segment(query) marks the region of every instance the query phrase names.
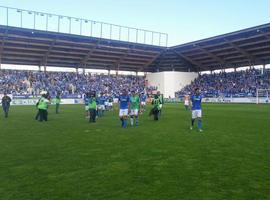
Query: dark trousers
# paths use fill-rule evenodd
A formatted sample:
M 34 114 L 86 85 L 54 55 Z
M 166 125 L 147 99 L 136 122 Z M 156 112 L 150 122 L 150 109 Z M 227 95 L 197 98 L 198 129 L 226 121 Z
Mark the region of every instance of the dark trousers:
M 56 114 L 60 113 L 59 112 L 60 103 L 59 105 L 57 102 L 56 107 Z
M 4 115 L 6 119 L 8 116 L 9 108 L 10 106 L 3 105 L 2 108 L 3 106 Z
M 156 108 L 153 109 L 154 120 L 157 120 L 155 121 L 159 120 L 160 112 L 160 110 Z
M 43 122 L 41 121 L 47 121 L 47 117 L 48 113 L 47 110 L 41 109 L 39 109 L 39 121 Z
M 96 116 L 97 112 L 96 114 L 96 109 L 89 109 L 90 115 L 89 122 L 96 122 Z
M 152 108 L 150 111 L 149 116 L 153 116 L 152 115 L 154 116 L 154 120 L 159 120 L 160 112 L 160 110 L 159 109 L 155 107 L 156 108 Z
M 36 113 L 35 119 L 38 120 L 40 119 L 40 113 L 38 109 L 37 115 Z

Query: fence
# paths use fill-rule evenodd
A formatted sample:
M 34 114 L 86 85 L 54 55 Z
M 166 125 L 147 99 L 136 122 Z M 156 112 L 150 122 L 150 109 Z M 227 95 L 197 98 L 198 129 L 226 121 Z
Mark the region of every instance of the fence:
M 102 22 L 86 19 L 72 17 L 41 12 L 34 11 L 8 7 L 0 6 L 0 25 L 2 25 L 39 30 L 73 34 L 94 37 L 115 40 L 123 41 L 146 44 L 159 46 L 163 46 L 167 47 L 168 43 L 168 34 L 159 32 L 119 25 Z

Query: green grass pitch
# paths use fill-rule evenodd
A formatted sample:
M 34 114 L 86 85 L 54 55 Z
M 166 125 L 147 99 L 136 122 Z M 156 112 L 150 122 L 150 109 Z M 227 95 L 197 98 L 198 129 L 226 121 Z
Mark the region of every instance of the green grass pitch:
M 216 104 L 204 104 L 203 117 L 203 126 L 204 130 L 202 134 L 196 130 L 189 131 L 190 113 L 184 110 L 183 105 L 168 104 L 164 106 L 161 121 L 155 122 L 145 114 L 140 117 L 140 123 L 139 127 L 124 129 L 120 128 L 117 111 L 109 112 L 95 124 L 89 124 L 84 117 L 84 109 L 82 105 L 62 106 L 60 115 L 53 114 L 53 105 L 49 110 L 49 121 L 41 124 L 33 119 L 36 111 L 34 106 L 11 106 L 10 119 L 4 119 L 1 110 L 0 125 L 0 200 L 9 200 L 94 200 L 180 200 L 184 199 L 195 200 L 270 200 L 270 105 Z

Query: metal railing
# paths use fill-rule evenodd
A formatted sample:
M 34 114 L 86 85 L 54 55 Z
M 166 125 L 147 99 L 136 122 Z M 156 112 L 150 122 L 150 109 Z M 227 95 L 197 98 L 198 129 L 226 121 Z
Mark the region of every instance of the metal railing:
M 53 31 L 54 32 L 74 34 L 93 37 L 115 40 L 131 42 L 167 47 L 168 43 L 168 34 L 166 33 L 157 32 L 148 30 L 113 24 L 91 20 L 66 16 L 47 13 L 2 6 L 0 6 L 0 25 L 12 26 L 16 27 L 27 28 L 37 30 Z

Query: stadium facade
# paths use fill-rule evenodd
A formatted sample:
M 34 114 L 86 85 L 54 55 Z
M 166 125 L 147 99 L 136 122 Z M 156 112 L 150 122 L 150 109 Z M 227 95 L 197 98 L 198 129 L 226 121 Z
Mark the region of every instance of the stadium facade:
M 46 66 L 59 67 L 64 67 L 80 69 L 104 69 L 106 70 L 143 72 L 147 73 L 148 84 L 155 86 L 167 97 L 174 97 L 175 92 L 182 88 L 196 78 L 201 71 L 212 71 L 218 69 L 236 68 L 246 66 L 265 65 L 270 63 L 270 24 L 266 24 L 230 33 L 180 45 L 168 47 L 168 34 L 162 33 L 90 20 L 14 8 L 0 7 L 0 38 L 1 42 L 0 51 L 0 64 L 43 66 L 46 71 Z

